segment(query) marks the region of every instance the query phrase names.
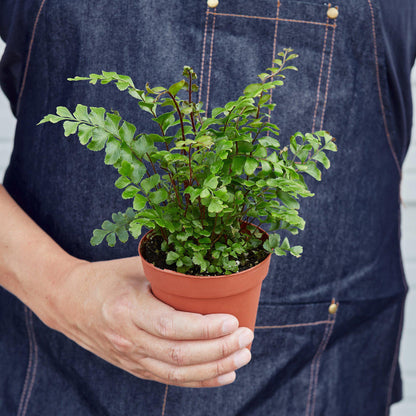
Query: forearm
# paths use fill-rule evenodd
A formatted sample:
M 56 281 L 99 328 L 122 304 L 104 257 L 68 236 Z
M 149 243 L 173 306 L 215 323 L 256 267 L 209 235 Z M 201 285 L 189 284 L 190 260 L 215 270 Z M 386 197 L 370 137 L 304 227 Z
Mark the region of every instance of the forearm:
M 70 256 L 31 220 L 13 200 L 4 188 L 0 187 L 0 284 L 26 304 L 45 324 L 58 331 L 103 359 L 141 378 L 188 387 L 212 387 L 232 383 L 235 378 L 235 370 L 248 363 L 251 357 L 249 350 L 244 348 L 253 341 L 253 333 L 247 328 L 238 328 L 238 322 L 233 316 L 221 314 L 205 316 L 177 311 L 156 299 L 152 294 L 146 280 L 138 257 L 93 263 L 85 262 Z
M 42 315 L 43 309 L 42 305 L 46 305 L 51 301 L 50 297 L 62 276 L 79 261 L 68 254 L 45 233 L 16 203 L 2 186 L 0 187 L 0 285 L 15 295 L 24 303 Z

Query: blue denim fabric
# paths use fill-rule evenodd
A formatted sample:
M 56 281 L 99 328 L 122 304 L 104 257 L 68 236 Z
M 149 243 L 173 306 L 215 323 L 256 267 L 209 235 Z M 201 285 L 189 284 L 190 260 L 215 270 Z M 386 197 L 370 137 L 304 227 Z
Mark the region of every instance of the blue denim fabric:
M 339 149 L 321 183 L 309 183 L 316 198 L 304 201 L 301 213 L 307 224 L 304 232 L 290 240 L 305 247 L 302 259 L 274 257 L 263 287 L 250 364 L 239 371 L 236 383 L 217 389 L 185 389 L 139 380 L 99 359 L 46 326 L 13 296 L 0 288 L 0 412 L 1 416 L 175 415 L 291 415 L 376 416 L 388 414 L 390 404 L 401 398 L 401 383 L 397 359 L 407 288 L 402 268 L 400 250 L 400 168 L 409 143 L 411 105 L 410 90 L 405 90 L 416 51 L 416 4 L 411 0 L 405 0 L 400 8 L 388 9 L 388 0 L 351 0 L 334 4 L 340 11 L 337 20 L 327 18 L 328 3 L 320 0 L 259 0 L 255 1 L 221 0 L 217 9 L 207 9 L 205 1 L 87 1 L 0 0 L 0 30 L 8 45 L 0 67 L 0 80 L 18 119 L 14 151 L 3 184 L 24 210 L 69 253 L 91 261 L 131 256 L 137 252 L 137 240 L 112 248 L 89 246 L 90 233 L 114 212 L 126 208 L 113 184 L 118 174 L 102 162 L 103 156 L 81 147 L 75 138 L 64 139 L 61 126 L 35 126 L 42 116 L 53 111 L 58 104 L 74 108 L 77 103 L 117 109 L 123 117 L 146 131 L 153 128 L 146 114 L 139 112 L 132 98 L 110 87 L 66 82 L 67 77 L 105 70 L 131 75 L 136 85 L 167 85 L 177 80 L 185 63 L 200 73 L 201 97 L 210 110 L 235 97 L 267 67 L 281 48 L 291 47 L 301 56 L 298 60 L 299 73 L 291 73 L 284 88 L 274 90 L 272 99 L 278 104 L 272 120 L 281 127 L 282 143 L 296 131 L 328 130 L 336 137 Z M 332 298 L 340 303 L 336 315 L 327 314 Z M 392 28 L 392 22 L 400 22 L 401 30 Z

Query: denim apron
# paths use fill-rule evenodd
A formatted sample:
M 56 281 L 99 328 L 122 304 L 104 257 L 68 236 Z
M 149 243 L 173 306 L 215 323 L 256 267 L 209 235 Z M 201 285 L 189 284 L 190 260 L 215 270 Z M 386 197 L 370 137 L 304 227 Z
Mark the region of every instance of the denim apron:
M 204 0 L 157 0 L 98 1 L 6 0 L 1 4 L 2 21 L 8 16 L 7 48 L 0 71 L 1 80 L 18 120 L 13 154 L 3 184 L 26 212 L 70 254 L 90 261 L 132 256 L 137 252 L 137 240 L 114 248 L 89 246 L 92 231 L 114 212 L 127 208 L 113 184 L 118 173 L 103 163 L 103 156 L 81 147 L 75 137 L 64 138 L 61 126 L 35 124 L 59 104 L 74 109 L 77 103 L 118 110 L 124 118 L 149 131 L 150 120 L 127 94 L 116 91 L 115 87 L 66 82 L 68 77 L 107 70 L 131 75 L 136 85 L 169 85 L 180 78 L 183 65 L 191 65 L 199 75 L 200 97 L 209 110 L 241 95 L 244 86 L 256 81 L 256 75 L 272 65 L 273 57 L 286 46 L 298 53 L 298 73 L 290 73 L 284 88 L 273 90 L 273 100 L 278 104 L 271 120 L 280 126 L 282 144 L 296 131 L 328 130 L 336 137 L 339 150 L 321 183 L 307 181 L 316 196 L 302 202 L 301 215 L 306 219 L 306 230 L 290 240 L 305 247 L 301 259 L 274 256 L 269 274 L 263 286 L 250 364 L 238 371 L 235 384 L 215 389 L 184 389 L 141 380 L 109 364 L 44 325 L 29 309 L 4 290 L 0 289 L 0 415 L 5 416 L 96 416 L 195 416 L 202 415 L 240 416 L 388 415 L 390 404 L 402 398 L 398 356 L 404 304 L 407 289 L 400 256 L 400 169 L 407 147 L 409 123 L 402 123 L 394 106 L 394 93 L 388 81 L 388 62 L 379 0 L 343 0 L 331 5 L 322 0 L 221 0 L 215 9 L 208 8 Z M 335 314 L 327 311 L 333 299 L 339 305 Z M 327 12 L 336 5 L 339 16 Z

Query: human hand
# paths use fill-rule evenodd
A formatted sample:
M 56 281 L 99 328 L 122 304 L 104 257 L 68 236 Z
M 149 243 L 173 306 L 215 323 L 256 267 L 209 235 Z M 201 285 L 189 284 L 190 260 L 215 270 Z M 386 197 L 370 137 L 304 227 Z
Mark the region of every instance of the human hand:
M 140 378 L 183 387 L 214 387 L 232 383 L 236 378 L 235 370 L 247 364 L 251 358 L 250 351 L 246 348 L 253 340 L 253 332 L 247 328 L 238 328 L 238 320 L 230 315 L 220 314 L 204 315 L 177 311 L 154 297 L 144 276 L 139 256 L 124 259 L 91 263 L 85 262 L 76 262 L 54 288 L 54 293 L 49 297 L 50 303 L 49 311 L 38 314 L 48 326 L 61 332 L 81 346 L 114 365 Z

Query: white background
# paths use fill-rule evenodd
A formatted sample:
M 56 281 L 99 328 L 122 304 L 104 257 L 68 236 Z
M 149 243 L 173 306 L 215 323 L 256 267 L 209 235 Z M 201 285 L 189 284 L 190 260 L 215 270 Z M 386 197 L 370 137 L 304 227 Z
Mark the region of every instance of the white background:
M 405 320 L 405 325 L 400 357 L 404 386 L 404 400 L 400 403 L 393 406 L 392 416 L 416 416 L 416 410 L 416 249 L 416 129 L 413 129 L 412 144 L 406 159 L 403 172 L 402 195 L 403 202 L 402 211 L 402 247 L 405 269 L 410 289 L 407 301 Z M 4 94 L 0 90 L 0 180 L 2 180 L 11 153 L 15 122 Z M 414 118 L 416 125 L 416 66 L 413 75 L 413 93 L 415 105 Z M 0 42 L 0 57 L 4 49 L 4 43 Z

